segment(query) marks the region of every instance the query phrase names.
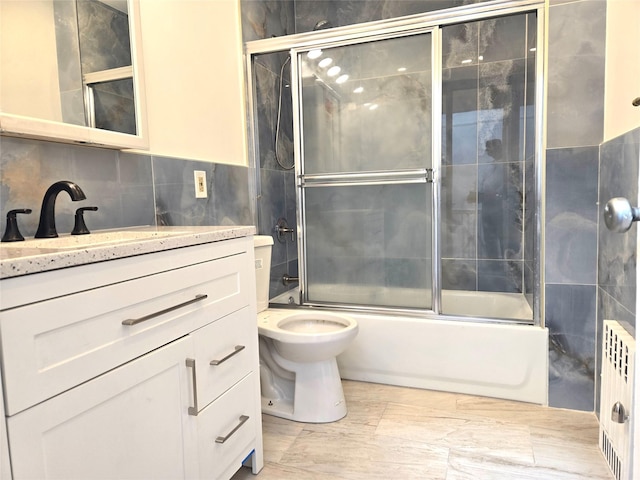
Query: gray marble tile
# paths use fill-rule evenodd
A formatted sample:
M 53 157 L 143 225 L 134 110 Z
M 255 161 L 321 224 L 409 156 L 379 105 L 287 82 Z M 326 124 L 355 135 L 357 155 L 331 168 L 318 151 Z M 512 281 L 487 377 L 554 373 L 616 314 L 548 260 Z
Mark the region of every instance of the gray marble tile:
M 583 56 L 602 56 L 605 52 L 606 14 L 606 0 L 580 0 L 560 4 L 552 0 L 549 15 L 549 39 L 551 43 L 549 52 L 550 60 L 562 57 Z
M 136 122 L 136 115 L 133 91 L 133 79 L 118 80 L 120 81 L 107 82 L 101 86 L 94 89 L 94 106 L 95 128 L 113 131 L 135 135 L 137 131 Z M 119 91 L 108 91 L 104 87 L 109 84 Z
M 285 172 L 267 169 L 261 169 L 261 195 L 258 201 L 258 229 L 259 233 L 265 235 L 274 234 L 275 226 L 278 220 L 286 215 L 284 189 L 285 191 Z M 286 246 L 277 241 L 274 235 L 275 244 L 272 254 L 272 263 L 276 264 L 283 263 L 286 259 Z M 293 220 L 287 218 L 289 225 L 292 226 Z
M 384 263 L 385 277 L 385 284 L 392 288 L 431 289 L 432 284 L 431 277 L 432 266 L 430 259 L 424 258 L 387 258 Z M 405 305 L 397 305 L 402 308 Z
M 56 50 L 58 65 L 58 80 L 61 97 L 62 120 L 66 123 L 81 125 L 87 125 L 85 114 L 81 64 L 78 37 L 78 27 L 76 7 L 76 2 L 53 2 L 55 23 L 56 41 Z
M 228 225 L 251 224 L 252 220 L 248 190 L 248 168 L 207 162 L 153 156 L 153 162 L 155 185 L 156 213 L 158 224 L 174 226 L 179 225 Z M 195 198 L 193 170 L 205 170 L 208 186 L 208 198 Z
M 444 165 L 476 164 L 478 157 L 478 144 L 477 140 L 478 118 L 478 94 L 477 89 L 479 72 L 477 66 L 466 66 L 444 69 L 442 86 L 443 94 L 443 115 L 442 156 Z
M 328 20 L 333 27 L 378 20 L 449 8 L 468 3 L 476 3 L 476 0 L 405 0 L 400 2 L 395 0 L 295 0 L 296 28 L 297 33 L 311 31 L 319 21 Z
M 444 258 L 476 258 L 477 234 L 477 165 L 461 166 L 446 167 L 442 169 L 441 190 L 441 234 L 442 238 L 441 253 Z
M 79 88 L 75 90 L 65 91 L 60 93 L 62 119 L 64 123 L 85 126 L 87 123 L 84 108 L 84 95 L 82 90 Z
M 599 193 L 600 203 L 598 235 L 599 241 L 598 274 L 598 285 L 606 291 L 629 311 L 635 313 L 635 296 L 636 280 L 635 275 L 637 262 L 636 253 L 636 232 L 638 227 L 635 223 L 626 234 L 615 233 L 607 230 L 601 217 L 605 203 L 613 197 L 626 197 L 635 205 L 634 200 L 638 195 L 638 187 L 637 183 L 640 154 L 640 128 L 635 130 L 610 141 L 601 147 L 600 177 L 600 186 Z
M 458 290 L 477 291 L 477 275 L 476 260 L 470 260 L 448 259 L 442 259 L 441 263 L 442 275 L 442 288 L 445 290 Z
M 576 410 L 593 411 L 594 407 L 596 316 L 596 287 L 587 285 L 565 285 L 547 284 L 545 291 L 546 301 L 545 321 L 549 331 L 549 402 L 551 406 Z
M 526 15 L 518 14 L 515 15 L 485 20 L 479 22 L 478 54 L 483 57 L 483 62 L 492 62 L 524 58 L 526 54 L 526 24 L 527 20 Z
M 478 36 L 479 22 L 467 22 L 463 23 L 445 26 L 442 29 L 442 64 L 445 69 L 460 67 L 463 65 L 470 65 L 477 66 L 478 62 Z
M 120 157 L 118 151 L 32 140 L 2 137 L 0 152 L 0 201 L 5 211 L 17 208 L 32 208 L 33 214 L 20 216 L 19 223 L 23 236 L 33 236 L 37 228 L 42 199 L 47 188 L 57 180 L 70 180 L 78 183 L 88 198 L 80 202 L 73 202 L 64 194 L 59 195 L 56 205 L 56 225 L 59 233 L 69 233 L 73 227 L 75 210 L 81 206 L 99 206 L 99 211 L 86 213 L 87 225 L 90 229 L 115 228 L 148 224 L 154 222 L 151 168 L 149 158 L 145 156 Z M 136 194 L 131 198 L 131 190 L 127 182 L 136 182 Z M 4 230 L 5 219 L 3 214 L 0 224 L 0 229 Z
M 514 260 L 477 260 L 478 278 L 478 291 L 484 291 L 514 293 L 521 293 L 523 288 L 523 276 L 522 272 L 523 266 L 523 262 Z
M 524 123 L 521 119 L 526 87 L 526 72 L 524 60 L 519 59 L 479 64 L 478 111 L 478 162 L 482 163 L 523 161 L 523 153 L 521 145 L 525 137 L 523 128 Z
M 213 164 L 211 178 L 208 178 L 209 184 L 209 193 L 214 199 L 214 221 L 213 225 L 251 225 L 253 221 L 250 204 L 251 200 L 249 193 L 249 171 L 246 167 L 242 166 L 222 164 Z
M 295 33 L 294 0 L 267 1 L 240 0 L 243 42 L 280 36 Z
M 582 1 L 552 6 L 549 10 L 549 53 L 547 124 L 547 147 L 552 148 L 571 146 L 598 145 L 603 137 L 604 85 L 604 51 L 605 39 L 606 5 L 603 0 L 594 1 Z
M 278 76 L 262 65 L 257 64 L 254 68 L 256 96 L 256 119 L 258 135 L 254 147 L 257 150 L 261 168 L 269 168 L 274 169 L 278 166 L 275 160 L 275 133 L 277 117 L 278 93 Z
M 595 284 L 596 280 L 597 231 L 598 213 L 598 194 L 597 190 L 598 176 L 598 147 L 584 147 L 548 150 L 547 154 L 546 181 L 546 223 L 546 280 L 551 283 L 568 283 Z
M 522 202 L 523 198 L 522 163 L 495 163 L 495 164 L 478 165 L 478 258 L 489 259 L 510 259 L 519 260 L 523 259 L 522 244 L 523 213 Z
M 98 1 L 89 0 L 78 3 L 77 9 L 80 52 L 83 73 L 95 72 L 115 68 L 131 65 L 131 53 L 128 16 L 122 12 L 109 7 Z

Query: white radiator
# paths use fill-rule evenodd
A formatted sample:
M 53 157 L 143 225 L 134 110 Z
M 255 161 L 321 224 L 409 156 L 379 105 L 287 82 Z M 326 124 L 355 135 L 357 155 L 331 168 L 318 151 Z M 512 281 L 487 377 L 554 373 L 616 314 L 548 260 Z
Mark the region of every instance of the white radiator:
M 635 358 L 635 339 L 616 321 L 604 320 L 600 410 L 600 432 L 599 441 L 600 447 L 616 480 L 631 480 L 633 450 L 631 424 L 628 417 L 632 414 L 633 390 Z

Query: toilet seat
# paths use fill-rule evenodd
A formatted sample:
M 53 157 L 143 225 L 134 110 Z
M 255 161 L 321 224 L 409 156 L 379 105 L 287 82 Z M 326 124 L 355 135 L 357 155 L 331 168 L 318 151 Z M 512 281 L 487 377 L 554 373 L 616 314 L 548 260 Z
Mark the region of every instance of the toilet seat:
M 349 317 L 333 313 L 311 311 L 307 312 L 300 312 L 300 310 L 274 309 L 268 309 L 258 313 L 258 329 L 260 334 L 276 340 L 292 343 L 307 343 L 311 340 L 315 343 L 333 341 L 337 337 L 344 335 L 346 331 L 357 329 L 357 322 Z

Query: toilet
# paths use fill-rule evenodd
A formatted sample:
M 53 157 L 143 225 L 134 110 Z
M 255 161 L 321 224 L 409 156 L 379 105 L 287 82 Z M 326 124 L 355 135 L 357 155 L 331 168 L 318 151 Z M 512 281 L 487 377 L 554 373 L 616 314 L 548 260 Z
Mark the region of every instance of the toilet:
M 352 318 L 340 314 L 299 309 L 268 309 L 271 254 L 273 239 L 269 236 L 254 236 L 259 343 L 261 396 L 263 413 L 300 422 L 311 423 L 325 423 L 339 420 L 348 414 L 336 359 L 354 339 L 358 332 L 357 322 Z

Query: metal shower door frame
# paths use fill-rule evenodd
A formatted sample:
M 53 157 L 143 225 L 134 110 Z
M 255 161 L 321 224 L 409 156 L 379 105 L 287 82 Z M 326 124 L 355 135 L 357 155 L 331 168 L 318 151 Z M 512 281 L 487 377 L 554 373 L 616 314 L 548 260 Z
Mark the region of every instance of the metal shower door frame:
M 375 40 L 407 36 L 430 31 L 432 36 L 432 57 L 433 75 L 437 77 L 432 86 L 432 139 L 439 139 L 441 127 L 442 95 L 441 75 L 442 71 L 441 27 L 449 25 L 520 13 L 533 12 L 537 13 L 537 51 L 535 96 L 535 169 L 536 173 L 535 196 L 536 219 L 535 224 L 537 244 L 534 249 L 537 267 L 534 273 L 533 325 L 544 327 L 544 302 L 545 182 L 546 119 L 544 114 L 545 106 L 546 79 L 544 74 L 548 60 L 545 47 L 546 17 L 546 4 L 544 0 L 493 0 L 484 2 L 387 20 L 382 20 L 322 30 L 246 42 L 245 47 L 246 73 L 253 72 L 253 55 L 288 51 L 291 57 L 292 87 L 298 86 L 297 72 L 298 68 L 297 54 L 317 48 L 345 45 Z M 441 312 L 440 280 L 441 276 L 440 241 L 439 236 L 440 204 L 441 143 L 432 141 L 433 193 L 432 265 L 433 273 L 432 310 L 408 310 L 403 313 L 421 316 Z M 253 78 L 247 74 L 247 98 L 253 114 L 249 116 L 249 153 L 255 169 L 255 196 L 260 194 L 259 160 L 254 145 L 257 138 L 256 110 Z M 294 153 L 296 176 L 300 171 L 302 156 L 300 139 L 299 92 L 298 88 L 292 88 L 293 112 Z M 301 214 L 302 208 L 298 208 L 297 229 L 299 267 L 303 267 L 304 251 Z M 353 306 L 355 310 L 404 312 L 400 309 L 394 308 Z M 300 188 L 296 188 L 296 200 L 301 207 L 304 200 L 300 194 Z M 304 276 L 300 275 L 300 287 L 303 292 L 305 284 Z
M 436 244 L 438 240 L 437 225 L 437 204 L 436 191 L 439 185 L 438 181 L 440 165 L 440 142 L 432 141 L 440 131 L 441 105 L 441 94 L 435 91 L 440 89 L 438 81 L 441 75 L 437 65 L 441 50 L 437 34 L 438 26 L 429 25 L 399 31 L 395 28 L 385 31 L 375 28 L 344 39 L 327 41 L 310 46 L 292 48 L 290 52 L 291 59 L 294 153 L 296 183 L 297 225 L 298 232 L 304 232 L 306 207 L 303 189 L 326 186 L 383 185 L 415 183 L 432 183 L 432 202 L 430 231 L 432 248 L 431 289 L 432 300 L 431 308 L 417 310 L 430 313 L 439 312 L 440 300 L 439 259 L 434 253 L 439 251 Z M 432 119 L 431 138 L 431 167 L 422 169 L 372 171 L 353 173 L 319 174 L 305 174 L 304 143 L 302 109 L 302 85 L 298 58 L 311 50 L 353 46 L 365 43 L 417 36 L 418 35 L 429 35 L 431 39 L 431 115 Z M 307 281 L 307 252 L 306 235 L 298 234 L 298 243 L 300 303 L 309 306 L 322 307 L 327 305 L 306 301 Z M 354 305 L 337 302 L 329 306 L 353 310 L 403 311 L 404 308 Z M 409 312 L 415 313 L 416 309 L 405 309 Z

